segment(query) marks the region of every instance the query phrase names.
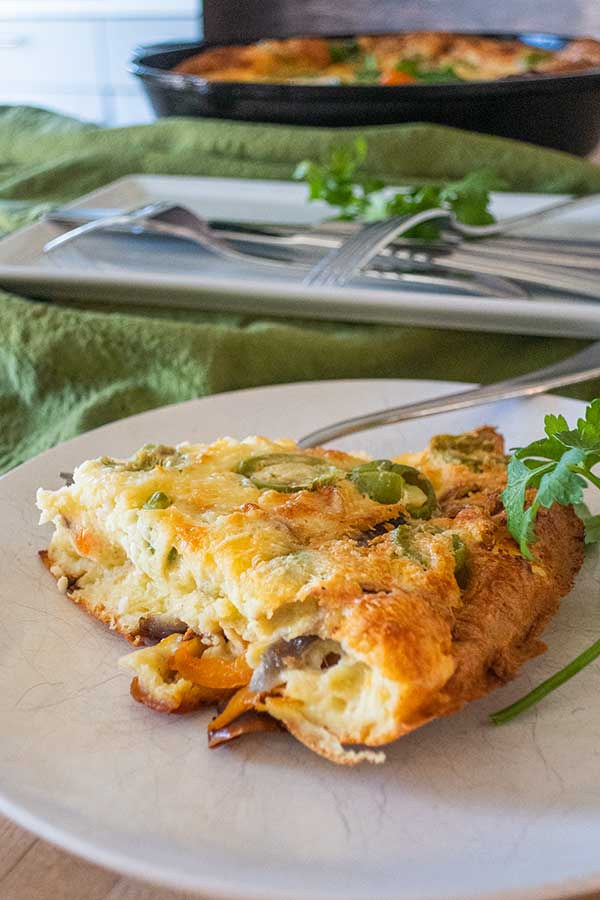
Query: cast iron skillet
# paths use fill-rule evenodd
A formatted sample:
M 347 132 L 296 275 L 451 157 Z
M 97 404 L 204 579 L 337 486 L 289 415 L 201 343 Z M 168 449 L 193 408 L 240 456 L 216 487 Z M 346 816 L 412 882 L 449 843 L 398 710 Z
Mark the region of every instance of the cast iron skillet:
M 529 75 L 493 81 L 422 85 L 383 86 L 373 85 L 310 85 L 222 82 L 210 82 L 196 76 L 182 75 L 169 71 L 178 63 L 213 45 L 206 43 L 173 43 L 141 47 L 136 51 L 130 69 L 140 79 L 157 116 L 194 116 L 261 122 L 339 127 L 410 122 L 433 122 L 525 141 L 570 152 L 582 156 L 589 154 L 600 141 L 600 68 L 562 75 Z M 488 33 L 483 36 L 506 40 L 519 38 L 532 46 L 558 49 L 570 38 L 560 35 L 540 34 Z

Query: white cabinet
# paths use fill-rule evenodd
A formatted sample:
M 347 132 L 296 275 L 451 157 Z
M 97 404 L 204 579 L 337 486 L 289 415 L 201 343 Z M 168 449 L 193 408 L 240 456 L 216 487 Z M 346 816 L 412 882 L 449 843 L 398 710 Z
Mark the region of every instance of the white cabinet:
M 114 20 L 106 22 L 106 40 L 108 77 L 111 84 L 117 88 L 131 87 L 132 76 L 126 71 L 133 49 L 138 46 L 178 40 L 198 40 L 200 27 L 197 19 L 192 18 L 165 20 L 148 18 L 136 20 Z
M 99 75 L 99 52 L 95 23 L 67 21 L 63 22 L 44 21 L 40 22 L 30 21 L 17 22 L 9 20 L 0 20 L 0 83 L 2 92 L 17 87 L 26 87 L 32 90 L 40 89 L 44 91 L 59 88 L 76 91 L 88 88 L 96 89 Z
M 199 39 L 201 26 L 200 5 L 190 0 L 164 0 L 158 6 L 155 0 L 120 0 L 117 6 L 107 0 L 97 3 L 92 0 L 32 0 L 16 4 L 0 0 L 0 105 L 20 103 L 42 106 L 104 124 L 124 125 L 152 121 L 153 115 L 137 81 L 127 70 L 133 50 L 140 45 L 170 41 Z M 189 14 L 197 6 L 197 15 Z

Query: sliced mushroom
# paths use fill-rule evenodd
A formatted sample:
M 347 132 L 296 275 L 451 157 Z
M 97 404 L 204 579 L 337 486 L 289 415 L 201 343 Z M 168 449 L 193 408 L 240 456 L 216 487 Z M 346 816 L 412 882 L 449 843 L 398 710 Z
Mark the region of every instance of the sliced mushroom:
M 152 615 L 141 617 L 138 624 L 138 635 L 143 638 L 145 643 L 149 644 L 156 643 L 173 634 L 183 634 L 187 631 L 188 627 L 184 622 L 179 619 L 163 615 Z
M 281 680 L 280 676 L 282 671 L 288 667 L 290 663 L 300 659 L 308 647 L 318 639 L 318 635 L 304 635 L 288 640 L 282 638 L 273 643 L 264 653 L 259 666 L 254 672 L 250 684 L 252 690 L 258 692 L 266 692 L 272 690 Z

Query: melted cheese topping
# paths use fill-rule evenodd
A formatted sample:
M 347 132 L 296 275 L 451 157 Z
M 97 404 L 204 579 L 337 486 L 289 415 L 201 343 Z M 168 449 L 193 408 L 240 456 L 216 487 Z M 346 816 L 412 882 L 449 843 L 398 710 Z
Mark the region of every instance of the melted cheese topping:
M 74 483 L 58 490 L 37 492 L 43 521 L 56 526 L 48 551 L 56 578 L 68 580 L 70 597 L 134 641 L 138 639 L 141 617 L 164 615 L 181 621 L 214 647 L 210 652 L 232 656 L 243 652 L 254 669 L 273 642 L 310 634 L 336 644 L 338 660 L 331 668 L 300 662 L 285 669 L 272 702 L 267 697 L 265 708 L 287 721 L 300 715 L 315 726 L 327 729 L 342 741 L 379 744 L 400 734 L 426 695 L 441 688 L 455 670 L 450 651 L 452 611 L 461 601 L 456 580 L 451 521 L 417 531 L 414 552 L 407 552 L 394 540 L 394 520 L 410 519 L 403 503 L 381 504 L 362 493 L 345 475 L 365 458 L 332 451 L 305 451 L 306 457 L 320 457 L 339 472 L 336 480 L 315 489 L 286 492 L 262 488 L 238 471 L 242 461 L 267 453 L 300 453 L 293 442 L 255 437 L 239 442 L 226 437 L 210 445 L 146 448 L 129 460 L 98 459 L 83 463 L 74 473 Z M 137 652 L 130 663 L 161 707 L 170 708 L 190 686 L 164 682 L 164 654 L 154 649 Z
M 179 64 L 175 69 L 179 73 L 198 76 L 208 80 L 243 82 L 285 82 L 369 84 L 397 84 L 427 82 L 490 80 L 522 75 L 528 72 L 576 71 L 600 66 L 600 43 L 588 37 L 569 41 L 562 50 L 543 50 L 517 40 L 504 40 L 483 36 L 454 34 L 446 32 L 408 32 L 399 34 L 360 36 L 353 40 L 318 38 L 313 37 L 263 41 L 247 45 L 234 45 L 208 48 Z M 399 72 L 405 74 L 403 79 L 393 78 Z

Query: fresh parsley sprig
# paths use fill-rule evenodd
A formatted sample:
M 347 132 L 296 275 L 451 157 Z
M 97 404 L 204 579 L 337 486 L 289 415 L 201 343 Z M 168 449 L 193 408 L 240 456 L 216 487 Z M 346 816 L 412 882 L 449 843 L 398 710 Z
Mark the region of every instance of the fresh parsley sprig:
M 584 522 L 586 543 L 600 542 L 600 515 L 591 515 L 583 501 L 583 491 L 590 484 L 600 488 L 600 478 L 591 471 L 600 461 L 600 398 L 596 398 L 587 408 L 584 417 L 578 420 L 576 428 L 570 429 L 564 416 L 545 416 L 545 437 L 515 451 L 509 461 L 507 486 L 501 496 L 507 513 L 508 530 L 519 544 L 523 556 L 532 561 L 535 557 L 530 547 L 536 542 L 535 523 L 539 509 L 549 507 L 555 502 L 564 505 L 572 504 L 577 514 Z M 513 704 L 492 714 L 490 719 L 497 725 L 504 724 L 534 705 L 575 675 L 600 656 L 600 639 L 564 667 Z M 538 491 L 533 497 L 526 492 L 535 487 Z
M 333 149 L 327 163 L 322 165 L 310 160 L 305 160 L 299 163 L 295 170 L 293 177 L 306 182 L 309 188 L 309 201 L 320 200 L 339 210 L 337 218 L 345 220 L 353 220 L 367 216 L 373 195 L 380 191 L 384 186 L 383 180 L 361 176 L 359 171 L 367 156 L 367 141 L 359 136 L 350 147 L 340 146 Z
M 537 541 L 534 528 L 538 510 L 548 508 L 555 502 L 564 505 L 573 504 L 586 525 L 586 539 L 588 543 L 600 539 L 600 517 L 586 515 L 583 507 L 583 492 L 589 482 L 600 489 L 600 478 L 591 471 L 600 461 L 600 397 L 587 407 L 584 417 L 579 419 L 576 428 L 570 429 L 564 416 L 545 416 L 545 437 L 523 448 L 515 450 L 509 462 L 507 486 L 501 497 L 506 510 L 508 529 L 518 543 L 524 558 L 533 560 L 534 556 L 530 546 Z M 527 491 L 536 487 L 537 493 L 527 505 Z
M 384 184 L 383 180 L 362 176 L 361 171 L 367 156 L 367 141 L 359 136 L 352 144 L 335 147 L 327 163 L 321 164 L 306 159 L 298 165 L 294 173 L 294 179 L 306 181 L 309 188 L 309 201 L 320 200 L 337 209 L 337 219 L 371 222 L 397 215 L 407 215 L 438 207 L 452 210 L 460 221 L 472 225 L 484 225 L 495 221 L 489 210 L 490 190 L 506 187 L 492 171 L 482 170 L 471 173 L 461 180 L 409 188 L 389 196 L 382 191 Z M 407 236 L 433 240 L 439 236 L 440 228 L 434 223 L 425 223 L 407 232 Z
M 493 723 L 497 725 L 505 724 L 520 714 L 538 703 L 545 697 L 581 671 L 600 656 L 600 640 L 598 640 L 564 667 L 540 684 L 526 695 L 510 705 L 494 713 L 490 717 Z

